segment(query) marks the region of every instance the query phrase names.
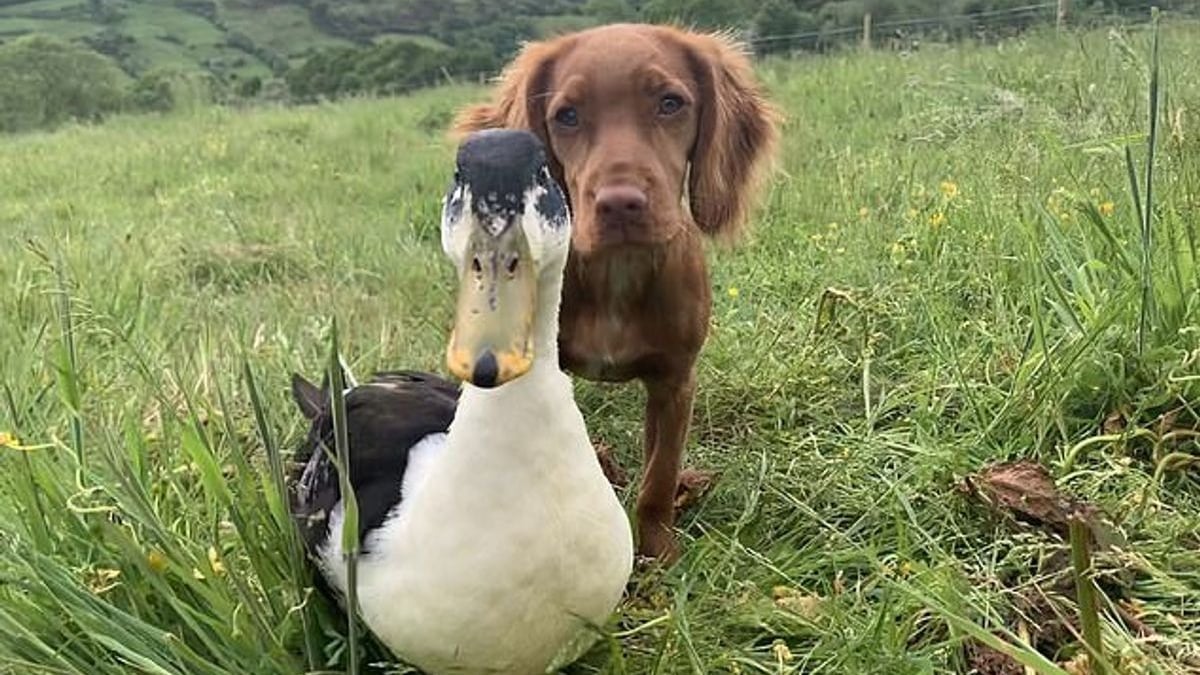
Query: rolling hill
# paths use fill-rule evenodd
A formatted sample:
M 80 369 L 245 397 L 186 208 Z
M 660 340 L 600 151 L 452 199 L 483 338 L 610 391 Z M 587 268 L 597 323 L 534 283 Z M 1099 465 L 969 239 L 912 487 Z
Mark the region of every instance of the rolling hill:
M 136 76 L 156 68 L 201 69 L 228 80 L 281 73 L 324 47 L 370 44 L 388 40 L 412 40 L 428 45 L 467 44 L 479 41 L 515 40 L 530 34 L 588 23 L 588 18 L 581 15 L 582 0 L 487 2 L 483 0 L 456 0 L 445 2 L 411 0 L 0 0 L 0 42 L 35 33 L 81 42 L 115 59 L 126 72 Z

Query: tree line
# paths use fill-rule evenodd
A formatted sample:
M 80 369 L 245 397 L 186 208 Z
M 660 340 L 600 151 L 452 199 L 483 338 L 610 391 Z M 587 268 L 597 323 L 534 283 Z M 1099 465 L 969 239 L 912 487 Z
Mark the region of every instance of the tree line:
M 423 14 L 412 7 L 404 19 L 426 29 L 446 47 L 410 43 L 389 43 L 329 49 L 317 53 L 286 75 L 290 93 L 303 100 L 359 93 L 392 94 L 440 82 L 451 77 L 472 78 L 499 70 L 524 41 L 542 34 L 538 24 L 547 17 L 556 17 L 562 30 L 612 22 L 673 22 L 705 29 L 736 29 L 751 39 L 757 53 L 766 54 L 808 49 L 822 50 L 844 41 L 832 36 L 845 36 L 845 29 L 859 27 L 868 12 L 877 23 L 927 17 L 995 14 L 1030 6 L 1031 0 L 704 0 L 563 0 L 552 2 L 523 0 L 495 3 L 484 0 L 455 0 L 444 3 L 421 3 Z M 329 25 L 345 36 L 360 37 L 375 26 L 398 26 L 396 16 L 371 14 L 350 2 L 340 10 L 330 9 Z M 1104 14 L 1148 7 L 1146 0 L 1076 0 L 1076 13 Z M 961 23 L 937 35 L 949 39 L 978 33 L 979 28 Z M 1037 20 L 1037 16 L 1027 15 L 1008 22 L 1009 34 Z M 1171 0 L 1158 0 L 1159 7 L 1172 4 Z

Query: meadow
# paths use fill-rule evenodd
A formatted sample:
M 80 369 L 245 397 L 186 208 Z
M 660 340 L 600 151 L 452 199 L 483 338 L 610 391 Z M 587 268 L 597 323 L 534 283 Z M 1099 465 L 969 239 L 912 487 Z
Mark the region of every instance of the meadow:
M 713 330 L 701 361 L 689 464 L 721 473 L 718 483 L 680 521 L 684 555 L 674 566 L 641 571 L 603 640 L 573 673 L 1081 673 L 1081 626 L 1070 547 L 1060 530 L 1019 520 L 978 498 L 986 466 L 1023 458 L 1043 464 L 1064 495 L 1098 509 L 1092 559 L 1102 647 L 1095 673 L 1200 673 L 1200 240 L 1200 24 L 1166 20 L 1161 29 L 1157 78 L 1148 26 L 1083 33 L 1034 32 L 999 44 L 926 45 L 912 54 L 852 52 L 762 63 L 759 72 L 787 117 L 781 160 L 748 237 L 737 246 L 712 246 Z M 485 95 L 482 88 L 460 85 L 397 98 L 286 108 L 208 109 L 0 139 L 0 673 L 299 673 L 344 669 L 343 630 L 307 589 L 275 477 L 306 429 L 286 390 L 291 372 L 320 377 L 335 316 L 343 352 L 356 372 L 402 367 L 442 371 L 454 278 L 438 242 L 439 199 L 450 177 L 453 147 L 443 130 L 457 106 Z M 592 432 L 636 477 L 622 497 L 631 508 L 640 463 L 641 389 L 577 382 L 577 395 Z

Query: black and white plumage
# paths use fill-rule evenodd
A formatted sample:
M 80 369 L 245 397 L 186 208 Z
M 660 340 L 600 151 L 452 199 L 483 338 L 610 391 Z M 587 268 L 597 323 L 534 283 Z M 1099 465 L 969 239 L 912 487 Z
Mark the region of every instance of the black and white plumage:
M 446 356 L 449 369 L 463 381 L 462 388 L 436 375 L 411 371 L 386 372 L 345 391 L 351 476 L 360 509 L 359 605 L 365 623 L 397 656 L 429 673 L 540 673 L 573 660 L 597 636 L 592 627 L 604 623 L 620 599 L 632 568 L 632 536 L 627 516 L 599 467 L 568 378 L 559 368 L 557 352 L 558 310 L 570 235 L 570 218 L 562 191 L 550 176 L 542 146 L 534 135 L 519 130 L 476 132 L 460 147 L 455 178 L 443 203 L 442 246 L 459 271 L 458 306 Z M 292 510 L 308 552 L 326 587 L 343 597 L 347 578 L 341 547 L 342 505 L 335 466 L 328 456 L 334 437 L 327 392 L 295 375 L 292 395 L 312 426 L 300 456 L 303 468 L 293 478 Z
M 379 372 L 363 386 L 352 385 L 344 395 L 353 452 L 350 481 L 355 488 L 360 514 L 359 537 L 381 526 L 391 510 L 403 496 L 403 480 L 414 448 L 428 437 L 444 434 L 453 418 L 459 392 L 457 385 L 434 374 L 414 371 Z M 315 552 L 328 537 L 330 516 L 341 498 L 339 481 L 331 454 L 322 448 L 334 449 L 334 431 L 328 388 L 319 388 L 299 375 L 292 375 L 292 397 L 311 425 L 303 445 L 294 457 L 303 464 L 294 482 L 292 507 L 305 549 Z

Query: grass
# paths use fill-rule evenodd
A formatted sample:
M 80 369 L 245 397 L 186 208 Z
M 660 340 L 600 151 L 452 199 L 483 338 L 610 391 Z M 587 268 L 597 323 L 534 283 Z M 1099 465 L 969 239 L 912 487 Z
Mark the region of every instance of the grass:
M 739 248 L 712 250 L 713 330 L 702 360 L 689 463 L 722 472 L 721 482 L 681 523 L 685 554 L 673 568 L 641 574 L 603 642 L 573 672 L 966 673 L 985 643 L 1040 673 L 1061 672 L 1085 650 L 1075 617 L 1075 576 L 1093 578 L 1103 656 L 1122 673 L 1186 673 L 1200 668 L 1200 269 L 1195 217 L 1200 204 L 1200 69 L 1200 25 L 1167 21 L 1160 38 L 1159 112 L 1152 195 L 1146 191 L 1151 39 L 1146 30 L 1031 36 L 996 46 L 927 47 L 914 54 L 850 54 L 761 64 L 761 74 L 788 117 L 781 165 L 749 238 Z M 484 94 L 466 87 L 314 107 L 118 118 L 103 126 L 0 139 L 0 432 L 11 434 L 0 456 L 0 671 L 31 673 L 288 673 L 346 668 L 344 632 L 306 589 L 273 472 L 305 429 L 286 392 L 290 371 L 317 377 L 329 358 L 331 320 L 356 372 L 396 366 L 440 370 L 454 278 L 438 250 L 437 218 L 453 152 L 440 132 L 455 107 Z M 996 517 L 962 494 L 960 479 L 992 461 L 1026 457 L 1047 465 L 1064 491 L 1102 507 L 1121 527 L 1123 547 L 1090 551 L 1090 571 L 1073 569 L 1067 540 Z M 592 429 L 631 468 L 640 468 L 641 392 L 578 382 L 579 401 Z M 1132 197 L 1124 148 L 1130 148 L 1142 210 Z
M 0 17 L 0 37 L 5 39 L 33 33 L 52 34 L 64 39 L 75 40 L 88 36 L 94 32 L 94 26 L 83 21 L 40 19 L 17 16 L 18 17 Z

